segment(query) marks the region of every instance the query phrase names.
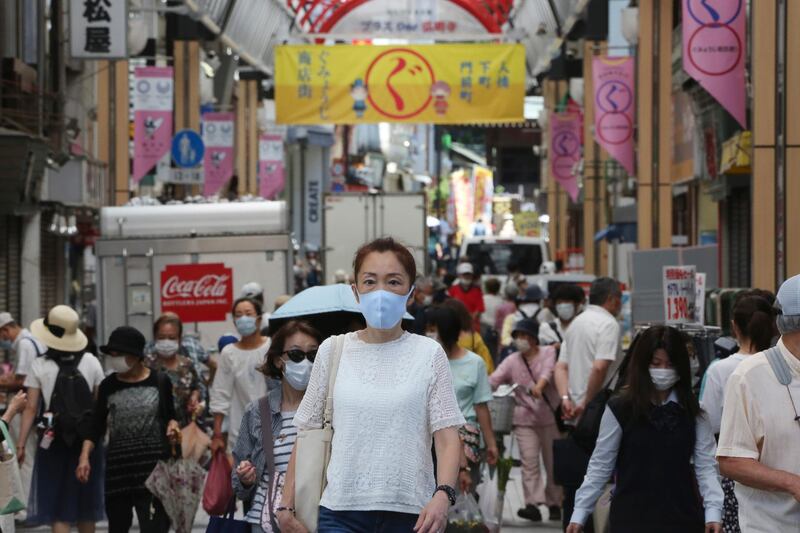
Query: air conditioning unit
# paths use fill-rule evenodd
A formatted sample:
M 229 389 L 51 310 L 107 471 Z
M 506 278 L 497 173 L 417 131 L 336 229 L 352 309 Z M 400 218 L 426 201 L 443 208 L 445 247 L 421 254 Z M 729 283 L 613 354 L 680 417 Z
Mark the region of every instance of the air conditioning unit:
M 47 167 L 42 193 L 42 200 L 77 207 L 88 207 L 98 209 L 106 203 L 109 196 L 109 187 L 106 165 L 83 157 L 69 159 L 64 165 L 57 169 Z

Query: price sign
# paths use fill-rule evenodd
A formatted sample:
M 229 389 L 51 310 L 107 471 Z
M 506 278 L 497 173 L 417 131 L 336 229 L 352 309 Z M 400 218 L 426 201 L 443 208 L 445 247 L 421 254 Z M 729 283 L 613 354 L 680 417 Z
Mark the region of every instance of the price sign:
M 695 321 L 696 279 L 696 266 L 663 266 L 663 290 L 665 321 L 669 323 L 690 323 Z

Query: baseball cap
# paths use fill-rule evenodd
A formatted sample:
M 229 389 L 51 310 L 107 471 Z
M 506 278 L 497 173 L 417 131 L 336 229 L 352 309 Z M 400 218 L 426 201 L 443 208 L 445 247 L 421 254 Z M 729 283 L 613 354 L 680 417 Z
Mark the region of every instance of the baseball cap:
M 787 279 L 780 287 L 777 294 L 777 301 L 780 306 L 783 315 L 788 316 L 800 315 L 800 274 Z
M 2 312 L 1 314 L 0 312 L 0 328 L 1 328 L 16 321 L 14 319 L 13 317 L 10 313 L 6 312 Z
M 473 267 L 471 263 L 466 262 L 464 263 L 460 263 L 457 267 L 456 272 L 458 275 L 469 274 L 474 274 L 474 272 Z
M 259 283 L 255 282 L 247 282 L 242 288 L 241 293 L 241 297 L 249 297 L 247 298 L 259 297 L 263 295 L 263 289 Z

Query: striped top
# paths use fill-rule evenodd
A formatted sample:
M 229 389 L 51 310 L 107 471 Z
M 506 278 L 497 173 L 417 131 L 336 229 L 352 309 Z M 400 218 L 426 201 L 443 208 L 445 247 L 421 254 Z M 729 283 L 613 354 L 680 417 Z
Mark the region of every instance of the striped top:
M 275 469 L 278 474 L 283 474 L 287 471 L 288 465 L 297 434 L 297 428 L 291 424 L 297 411 L 281 411 L 281 429 L 280 434 L 275 437 L 273 450 L 275 462 Z M 267 489 L 267 485 L 269 481 L 269 471 L 265 468 L 253 499 L 252 506 L 245 518 L 248 523 L 255 524 L 260 524 L 264 503 L 266 499 Z

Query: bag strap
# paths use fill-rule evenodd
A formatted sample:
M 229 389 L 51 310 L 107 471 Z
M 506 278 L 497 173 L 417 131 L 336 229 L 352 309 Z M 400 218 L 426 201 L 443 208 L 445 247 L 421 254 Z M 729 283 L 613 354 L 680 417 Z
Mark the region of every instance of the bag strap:
M 519 353 L 522 360 L 523 364 L 528 371 L 530 375 L 535 386 L 537 382 L 529 365 L 522 354 L 523 353 Z M 557 411 L 550 402 L 545 393 L 542 393 L 542 398 L 553 413 L 555 417 L 559 417 Z
M 37 355 L 37 358 L 42 356 L 43 355 L 40 351 L 37 342 L 31 337 L 23 337 L 24 340 L 29 340 L 32 344 L 34 347 L 35 351 Z
M 330 427 L 332 423 L 333 403 L 333 394 L 339 365 L 342 355 L 345 338 L 345 334 L 334 337 L 334 351 L 330 360 L 327 393 L 324 410 L 324 418 L 323 427 Z
M 270 523 L 274 523 L 273 508 L 273 480 L 275 473 L 274 442 L 272 427 L 272 419 L 268 396 L 264 396 L 259 401 L 259 407 L 262 437 L 262 445 L 266 460 L 266 465 L 268 473 L 267 496 L 267 501 L 265 505 L 267 506 L 270 519 Z
M 548 324 L 551 328 L 557 337 L 558 338 L 558 342 L 561 343 L 563 342 L 563 338 L 561 334 L 559 333 L 557 323 L 554 321 L 550 321 L 552 322 L 548 322 Z
M 779 383 L 784 386 L 788 386 L 792 380 L 791 370 L 788 364 L 785 360 L 779 348 L 776 346 L 765 351 L 765 355 Z

